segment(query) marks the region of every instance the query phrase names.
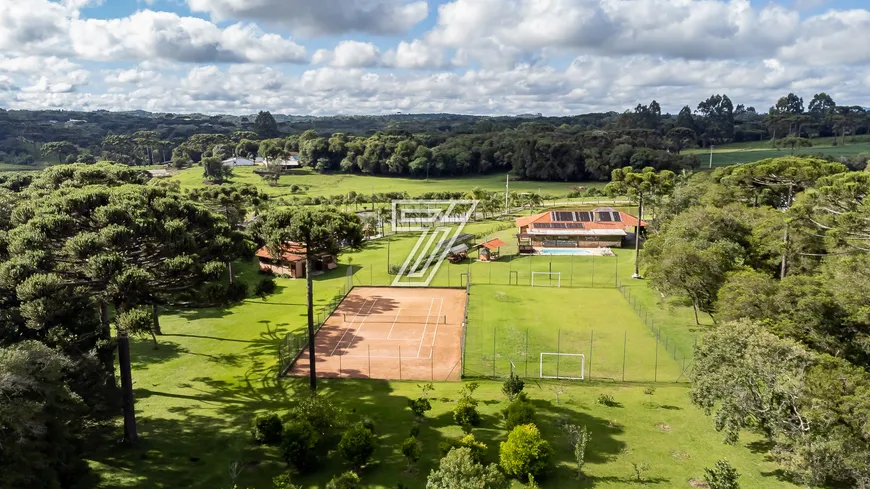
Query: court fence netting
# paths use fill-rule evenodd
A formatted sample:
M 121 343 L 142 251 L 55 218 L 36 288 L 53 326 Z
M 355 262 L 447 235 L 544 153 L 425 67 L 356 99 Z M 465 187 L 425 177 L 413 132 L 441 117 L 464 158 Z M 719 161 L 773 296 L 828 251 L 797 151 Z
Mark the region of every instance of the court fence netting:
M 281 341 L 278 347 L 279 368 L 278 373 L 279 378 L 285 376 L 292 367 L 295 362 L 308 346 L 309 341 L 307 327 L 287 333 Z M 332 299 L 325 305 L 316 311 L 314 315 L 314 331 L 316 335 L 341 303 L 353 289 L 352 277 L 348 276 L 347 283 L 337 290 Z

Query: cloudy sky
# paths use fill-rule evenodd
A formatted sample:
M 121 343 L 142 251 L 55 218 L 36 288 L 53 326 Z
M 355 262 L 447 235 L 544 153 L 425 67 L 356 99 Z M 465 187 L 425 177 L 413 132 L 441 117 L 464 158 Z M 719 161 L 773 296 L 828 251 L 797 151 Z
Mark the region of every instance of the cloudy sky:
M 714 93 L 727 93 L 734 101 L 766 110 L 778 96 L 794 91 L 808 100 L 818 91 L 828 91 L 838 103 L 870 106 L 870 4 L 864 0 L 33 0 L 0 0 L 0 108 L 98 109 L 247 114 L 261 110 L 290 114 L 379 114 L 401 112 L 450 112 L 480 114 L 542 113 L 552 115 L 626 109 L 656 98 L 665 110 L 675 112 Z

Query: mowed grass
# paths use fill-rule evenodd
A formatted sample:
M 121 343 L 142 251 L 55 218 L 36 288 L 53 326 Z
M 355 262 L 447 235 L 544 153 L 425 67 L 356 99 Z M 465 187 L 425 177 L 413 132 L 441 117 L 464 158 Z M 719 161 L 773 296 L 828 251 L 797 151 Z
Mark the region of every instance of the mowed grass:
M 255 185 L 274 196 L 291 196 L 306 197 L 344 195 L 352 191 L 366 196 L 373 193 L 406 192 L 413 197 L 429 192 L 468 192 L 477 187 L 491 191 L 505 191 L 505 174 L 496 174 L 455 178 L 411 178 L 346 174 L 321 174 L 309 169 L 299 169 L 281 177 L 277 186 L 270 186 L 259 176 L 255 174 L 253 167 L 235 167 L 231 181 Z M 510 191 L 521 192 L 539 192 L 555 196 L 565 196 L 577 187 L 592 187 L 603 188 L 606 182 L 554 182 L 510 181 Z M 185 188 L 195 188 L 204 186 L 201 166 L 197 166 L 182 171 L 172 177 Z M 299 186 L 301 190 L 295 194 L 291 194 L 291 188 L 294 184 Z
M 514 363 L 519 375 L 529 378 L 544 376 L 578 377 L 616 381 L 665 382 L 685 381 L 684 363 L 675 361 L 665 347 L 644 324 L 621 294 L 613 288 L 559 288 L 487 285 L 471 286 L 465 353 L 465 376 L 507 376 L 510 370 L 510 361 Z M 563 355 L 545 355 L 541 358 L 541 353 L 583 354 L 585 358 Z
M 715 167 L 754 162 L 768 158 L 773 158 L 792 155 L 791 148 L 774 148 L 769 140 L 729 144 L 715 147 L 713 151 L 713 166 Z M 806 155 L 823 154 L 831 156 L 849 156 L 864 153 L 870 153 L 870 139 L 866 136 L 859 136 L 853 139 L 847 136 L 845 145 L 841 145 L 837 138 L 838 146 L 833 145 L 834 138 L 812 138 L 813 147 L 795 148 L 795 155 Z M 700 158 L 702 170 L 709 167 L 710 149 L 700 148 L 683 151 L 687 154 L 695 154 Z
M 285 470 L 277 450 L 251 444 L 249 423 L 256 412 L 289 409 L 307 390 L 306 379 L 276 379 L 278 345 L 285 333 L 305 329 L 305 280 L 277 279 L 278 291 L 265 299 L 249 299 L 233 307 L 163 312 L 159 350 L 146 338 L 133 341 L 134 383 L 141 442 L 133 448 L 107 442 L 92 460 L 95 477 L 80 487 L 162 489 L 208 489 L 232 487 L 228 468 L 236 461 L 244 468 L 237 479 L 238 488 L 271 489 L 271 478 Z M 723 445 L 709 418 L 689 403 L 686 384 L 621 382 L 603 379 L 605 367 L 621 372 L 622 338 L 627 325 L 634 322 L 626 301 L 611 289 L 567 288 L 553 312 L 531 308 L 532 317 L 521 322 L 551 337 L 561 324 L 583 321 L 596 330 L 591 369 L 593 381 L 556 383 L 530 378 L 526 387 L 538 410 L 537 424 L 556 449 L 557 463 L 551 476 L 539 482 L 544 489 L 588 487 L 621 489 L 635 487 L 631 463 L 648 463 L 647 484 L 658 487 L 685 487 L 718 459 L 727 458 L 741 473 L 741 488 L 795 488 L 779 479 L 758 438 L 747 436 L 734 446 Z M 407 473 L 400 449 L 413 418 L 406 401 L 419 395 L 418 382 L 343 380 L 320 381 L 321 391 L 356 416 L 367 415 L 375 420 L 379 444 L 374 457 L 375 463 L 363 472 L 363 484 L 368 489 L 394 489 L 399 481 L 412 488 L 424 487 L 426 475 L 439 461 L 438 441 L 461 435 L 450 414 L 459 396 L 459 383 L 439 383 L 435 385 L 433 408 L 422 430 L 423 454 L 416 473 Z M 417 236 L 396 237 L 367 244 L 361 251 L 340 255 L 340 268 L 315 278 L 315 301 L 320 309 L 346 285 L 350 266 L 354 284 L 389 283 L 387 248 L 394 263 L 401 262 L 413 246 Z M 498 413 L 505 405 L 499 381 L 482 380 L 474 396 L 479 399 L 484 424 L 474 434 L 489 445 L 487 461 L 496 462 L 499 443 L 506 437 Z M 586 425 L 593 434 L 587 464 L 588 479 L 577 483 L 571 470 L 568 446 L 558 420 Z M 472 286 L 472 298 L 486 310 L 489 321 L 515 321 L 502 309 L 515 303 L 488 300 L 482 290 L 503 291 L 530 303 L 530 287 L 484 284 Z M 528 268 L 528 262 L 506 258 L 507 262 L 446 265 L 440 270 L 457 287 L 462 269 L 472 268 L 473 283 L 483 282 L 488 265 Z M 315 474 L 295 480 L 307 489 L 322 489 L 328 480 L 347 467 L 333 454 Z M 658 308 L 652 292 L 643 298 L 662 319 L 662 328 L 677 331 L 685 327 L 689 308 Z M 503 223 L 485 222 L 467 226 L 473 233 L 512 233 Z M 252 285 L 260 278 L 253 263 L 237 265 L 238 278 Z M 632 251 L 618 251 L 620 281 L 631 275 Z M 595 402 L 600 394 L 611 394 L 622 406 L 610 409 Z M 633 323 L 628 345 L 637 336 L 640 342 L 645 326 Z M 647 336 L 643 349 L 648 360 L 654 351 L 655 342 Z M 563 312 L 572 308 L 585 313 L 572 320 Z M 632 291 L 646 290 L 643 280 L 631 282 Z M 658 388 L 650 400 L 643 392 L 649 384 Z M 554 391 L 564 390 L 557 405 Z M 641 362 L 632 371 L 646 372 Z M 550 293 L 553 289 L 535 289 L 535 293 Z M 595 274 L 605 273 L 597 261 Z M 548 319 L 533 317 L 546 312 Z

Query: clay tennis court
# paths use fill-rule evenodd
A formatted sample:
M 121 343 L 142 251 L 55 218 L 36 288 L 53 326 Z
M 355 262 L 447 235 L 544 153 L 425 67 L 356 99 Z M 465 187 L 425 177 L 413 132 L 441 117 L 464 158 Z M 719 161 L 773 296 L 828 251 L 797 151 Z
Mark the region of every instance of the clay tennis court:
M 314 339 L 317 377 L 337 377 L 441 381 L 450 380 L 459 381 L 461 372 L 461 334 L 467 297 L 464 289 L 380 287 L 359 287 L 352 290 L 327 320 Z M 310 369 L 307 348 L 291 368 L 290 375 L 307 376 Z

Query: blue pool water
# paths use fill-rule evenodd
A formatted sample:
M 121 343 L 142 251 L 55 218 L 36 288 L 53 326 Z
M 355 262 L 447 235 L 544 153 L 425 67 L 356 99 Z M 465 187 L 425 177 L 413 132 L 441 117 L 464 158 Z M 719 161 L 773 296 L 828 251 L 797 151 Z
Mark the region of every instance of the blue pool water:
M 544 255 L 557 255 L 592 256 L 598 254 L 593 251 L 588 249 L 576 248 L 566 248 L 562 249 L 556 248 L 552 248 L 548 249 L 543 249 L 539 250 L 539 254 Z

